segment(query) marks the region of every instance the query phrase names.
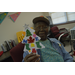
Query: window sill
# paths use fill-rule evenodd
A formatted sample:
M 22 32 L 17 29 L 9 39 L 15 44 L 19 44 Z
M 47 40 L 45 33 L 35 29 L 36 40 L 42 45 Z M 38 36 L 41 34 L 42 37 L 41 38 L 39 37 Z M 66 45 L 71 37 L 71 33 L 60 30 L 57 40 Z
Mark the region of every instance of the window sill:
M 57 24 L 53 24 L 53 26 L 65 25 L 66 24 L 75 23 L 75 21 L 69 21 L 69 22 Z

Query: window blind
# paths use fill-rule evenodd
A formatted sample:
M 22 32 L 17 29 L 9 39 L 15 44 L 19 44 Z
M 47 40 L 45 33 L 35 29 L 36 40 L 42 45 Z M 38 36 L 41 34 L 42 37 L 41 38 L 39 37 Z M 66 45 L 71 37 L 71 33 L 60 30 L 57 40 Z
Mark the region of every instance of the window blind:
M 67 15 L 68 21 L 74 21 L 75 19 L 75 12 L 67 12 Z
M 57 24 L 66 22 L 67 21 L 65 16 L 65 12 L 52 12 L 51 14 L 50 12 L 51 19 L 52 17 L 53 24 Z

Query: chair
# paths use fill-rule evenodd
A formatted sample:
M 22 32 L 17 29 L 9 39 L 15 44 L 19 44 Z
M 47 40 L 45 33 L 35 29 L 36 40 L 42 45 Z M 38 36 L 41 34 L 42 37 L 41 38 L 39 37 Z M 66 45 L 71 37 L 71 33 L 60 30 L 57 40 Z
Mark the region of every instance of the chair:
M 25 33 L 22 31 L 20 31 L 16 33 L 19 44 L 23 39 L 25 35 Z M 22 35 L 23 33 L 24 35 Z
M 23 44 L 20 42 L 19 44 L 14 47 L 10 50 L 10 54 L 14 62 L 22 62 L 23 56 L 23 51 L 25 44 Z
M 62 40 L 68 37 L 69 35 L 69 33 L 67 29 L 65 28 L 58 29 L 58 27 L 56 26 L 52 27 L 51 26 L 50 30 L 53 38 L 55 38 L 63 43 L 65 47 L 64 41 L 66 40 Z

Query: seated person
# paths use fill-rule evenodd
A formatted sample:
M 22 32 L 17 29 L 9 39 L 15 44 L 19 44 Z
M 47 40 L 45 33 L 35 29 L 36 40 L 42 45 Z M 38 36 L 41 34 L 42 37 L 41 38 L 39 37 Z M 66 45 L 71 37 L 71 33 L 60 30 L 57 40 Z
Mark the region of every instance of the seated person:
M 43 17 L 37 17 L 33 19 L 34 27 L 36 35 L 37 35 L 42 39 L 38 40 L 45 46 L 45 48 L 39 49 L 37 50 L 38 54 L 33 53 L 29 54 L 26 52 L 23 53 L 23 60 L 21 61 L 30 62 L 40 62 L 38 61 L 45 62 L 73 62 L 73 59 L 70 55 L 64 48 L 64 47 L 57 39 L 53 38 L 51 38 L 47 37 L 48 33 L 50 29 L 49 24 L 49 20 L 47 18 Z

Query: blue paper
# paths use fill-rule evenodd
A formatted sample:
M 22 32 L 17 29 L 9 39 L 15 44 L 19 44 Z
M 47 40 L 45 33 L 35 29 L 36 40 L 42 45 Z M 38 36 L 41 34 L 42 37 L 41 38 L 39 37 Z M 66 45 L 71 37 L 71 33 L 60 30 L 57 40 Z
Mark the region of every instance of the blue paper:
M 23 39 L 23 43 L 27 43 L 27 40 Z
M 35 37 L 35 40 L 38 41 L 39 40 L 38 37 Z

